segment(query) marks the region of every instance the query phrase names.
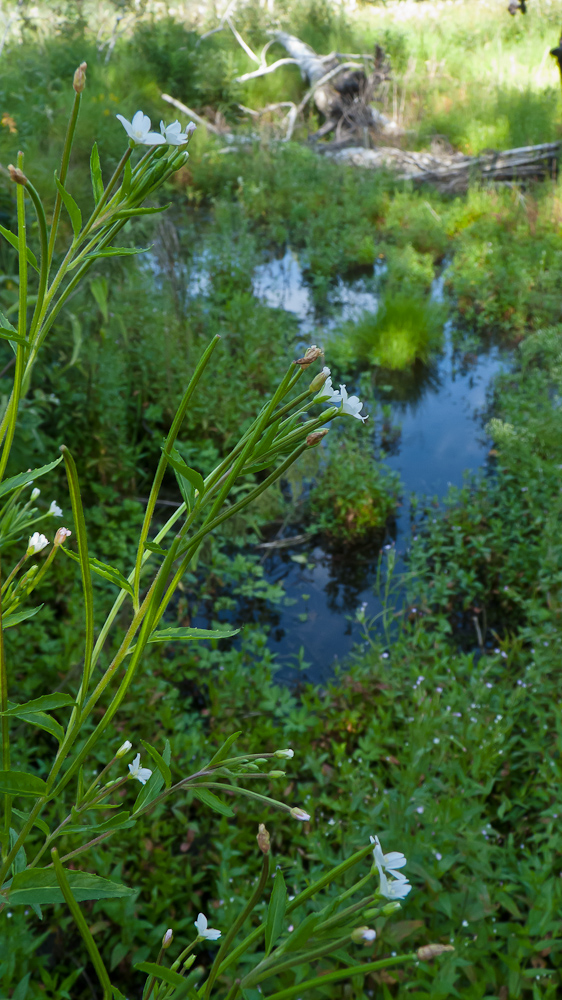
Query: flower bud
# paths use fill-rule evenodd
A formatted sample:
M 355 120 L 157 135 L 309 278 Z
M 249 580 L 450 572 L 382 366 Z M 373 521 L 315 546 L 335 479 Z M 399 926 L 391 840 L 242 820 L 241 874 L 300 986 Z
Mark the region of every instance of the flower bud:
M 38 497 L 42 491 L 38 488 L 34 488 L 31 494 L 30 499 L 31 501 L 35 501 Z
M 9 163 L 8 168 L 11 180 L 15 183 L 17 183 L 27 187 L 28 180 L 27 178 L 21 169 L 10 164 Z
M 307 446 L 312 447 L 318 445 L 321 440 L 325 437 L 328 432 L 327 428 L 312 433 L 307 436 L 306 441 Z
M 55 534 L 54 545 L 59 546 L 65 542 L 66 538 L 70 536 L 72 532 L 68 529 L 64 527 L 60 527 Z
M 132 747 L 132 743 L 127 739 L 120 747 L 114 756 L 118 759 L 122 758 Z M 58 530 L 64 530 L 63 528 Z
M 256 838 L 258 843 L 259 848 L 264 855 L 269 854 L 270 850 L 270 835 L 264 824 L 260 822 L 258 833 Z
M 186 971 L 190 969 L 194 962 L 196 956 L 192 954 L 186 960 L 183 965 L 183 971 Z
M 30 556 L 39 552 L 50 543 L 44 534 L 35 531 L 29 538 L 28 547 L 26 552 L 26 556 Z
M 268 777 L 273 778 L 287 777 L 284 771 L 278 770 L 273 770 L 268 773 Z
M 313 345 L 306 350 L 304 357 L 296 360 L 295 363 L 299 365 L 304 369 L 307 368 L 319 358 L 323 355 L 323 350 L 315 345 Z
M 361 926 L 353 930 L 351 934 L 351 938 L 354 943 L 363 943 L 368 944 L 375 940 L 376 936 L 376 931 L 373 929 L 366 926 Z
M 278 758 L 289 759 L 294 757 L 294 751 L 289 748 L 287 749 L 281 749 L 274 752 L 273 756 Z
M 399 901 L 396 900 L 385 905 L 382 909 L 382 915 L 388 916 L 396 912 L 401 909 L 401 905 Z
M 315 376 L 312 380 L 309 387 L 311 391 L 316 391 L 321 389 L 330 375 L 330 370 L 328 367 L 324 367 L 322 371 Z
M 436 943 L 432 943 L 425 946 L 420 947 L 417 951 L 418 960 L 419 959 L 423 961 L 428 961 L 446 952 L 452 952 L 456 949 L 451 945 L 444 945 Z
M 290 811 L 291 816 L 296 819 L 302 821 L 310 821 L 310 815 L 299 807 L 292 807 Z
M 174 935 L 172 929 L 168 929 L 165 933 L 162 939 L 162 949 L 167 949 L 172 943 Z
M 83 61 L 76 70 L 74 74 L 73 83 L 73 87 L 76 93 L 78 94 L 82 93 L 85 87 L 87 63 Z

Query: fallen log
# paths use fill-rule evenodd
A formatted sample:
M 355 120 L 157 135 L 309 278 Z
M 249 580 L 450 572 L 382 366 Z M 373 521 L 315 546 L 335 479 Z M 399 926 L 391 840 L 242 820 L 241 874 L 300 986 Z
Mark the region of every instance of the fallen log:
M 459 153 L 408 152 L 392 147 L 380 147 L 373 149 L 352 146 L 332 152 L 328 151 L 324 154 L 337 162 L 370 169 L 388 169 L 396 171 L 398 179 L 412 181 L 416 183 L 431 183 L 446 192 L 456 193 L 467 189 L 471 181 L 515 182 L 528 178 L 544 178 L 556 175 L 561 144 L 557 142 L 500 151 L 489 151 L 472 158 Z

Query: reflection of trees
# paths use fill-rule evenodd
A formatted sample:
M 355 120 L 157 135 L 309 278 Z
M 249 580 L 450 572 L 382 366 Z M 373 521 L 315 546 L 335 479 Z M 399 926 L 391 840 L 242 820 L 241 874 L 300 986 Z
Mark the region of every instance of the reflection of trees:
M 396 535 L 396 522 L 390 522 L 387 526 L 387 533 L 367 542 L 363 541 L 361 545 L 339 549 L 326 550 L 323 562 L 329 573 L 329 579 L 324 589 L 329 610 L 338 614 L 355 611 L 365 590 L 371 588 L 376 578 L 378 562 L 383 544 Z
M 386 386 L 384 393 L 380 392 L 379 399 L 392 404 L 403 412 L 409 408 L 415 413 L 416 409 L 428 392 L 438 393 L 442 387 L 442 381 L 439 371 L 439 367 L 436 361 L 426 364 L 418 360 L 409 368 L 402 370 L 377 369 L 374 375 L 375 386 Z

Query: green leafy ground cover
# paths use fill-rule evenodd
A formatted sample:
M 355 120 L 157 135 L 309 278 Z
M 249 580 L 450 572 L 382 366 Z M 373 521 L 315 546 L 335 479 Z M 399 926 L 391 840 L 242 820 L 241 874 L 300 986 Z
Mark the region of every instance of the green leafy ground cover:
M 455 952 L 435 967 L 428 963 L 313 997 L 554 998 L 560 993 L 562 873 L 559 686 L 561 581 L 560 510 L 562 335 L 559 289 L 561 198 L 558 182 L 513 189 L 473 189 L 458 199 L 396 186 L 392 179 L 340 168 L 296 142 L 280 148 L 265 141 L 228 156 L 198 130 L 188 173 L 172 190 L 172 223 L 157 243 L 177 240 L 184 271 L 173 253 L 152 267 L 102 268 L 87 294 L 73 301 L 34 384 L 18 445 L 22 467 L 52 452 L 62 440 L 80 453 L 96 556 L 130 561 L 142 492 L 193 359 L 215 331 L 222 335 L 222 357 L 213 373 L 214 407 L 195 406 L 185 427 L 184 453 L 202 471 L 226 448 L 241 414 L 248 419 L 293 352 L 295 320 L 255 299 L 250 276 L 265 253 L 288 242 L 297 250 L 319 308 L 335 277 L 386 259 L 385 294 L 427 297 L 432 277 L 450 260 L 445 287 L 463 341 L 497 338 L 517 348 L 515 370 L 496 382 L 491 430 L 497 454 L 490 475 L 451 494 L 442 510 L 419 503 L 405 608 L 388 603 L 387 636 L 364 612 L 365 643 L 325 689 L 303 684 L 296 693 L 275 683 L 276 666 L 261 628 L 248 626 L 239 649 L 198 647 L 189 654 L 154 650 L 123 721 L 123 739 L 171 742 L 173 759 L 187 763 L 241 728 L 240 749 L 293 746 L 297 755 L 275 787 L 313 814 L 304 829 L 229 801 L 236 817 L 203 818 L 195 800 L 178 801 L 172 815 L 156 812 L 132 838 L 127 831 L 87 855 L 87 869 L 134 886 L 135 898 L 85 906 L 99 946 L 111 952 L 116 979 L 134 996 L 133 963 L 154 958 L 166 927 L 189 928 L 200 908 L 213 914 L 213 925 L 226 928 L 257 878 L 256 824 L 266 820 L 288 884 L 302 886 L 324 860 L 339 858 L 378 832 L 386 849 L 404 850 L 413 887 L 399 924 L 379 919 L 371 957 L 436 940 L 455 944 Z M 416 11 L 361 10 L 355 23 L 316 3 L 291 11 L 291 29 L 322 51 L 350 49 L 382 38 L 396 68 L 413 147 L 439 133 L 464 151 L 545 141 L 559 136 L 560 100 L 555 67 L 543 56 L 558 34 L 559 8 L 535 4 L 525 22 L 476 4 L 444 11 L 421 3 Z M 168 20 L 137 29 L 104 65 L 90 38 L 57 36 L 7 49 L 0 67 L 0 111 L 11 114 L 17 133 L 2 125 L 2 163 L 20 146 L 47 177 L 67 106 L 61 81 L 73 72 L 78 54 L 90 61 L 91 104 L 81 126 L 83 141 L 97 130 L 106 157 L 117 156 L 120 136 L 112 115 L 142 106 L 158 121 L 161 87 L 201 109 L 209 103 L 236 122 L 238 102 L 251 106 L 303 92 L 290 69 L 241 90 L 230 82 L 248 64 L 229 35 L 211 36 L 212 60 L 194 32 Z M 0 972 L 7 997 L 85 997 L 89 986 L 79 970 L 68 979 L 67 955 L 82 953 L 62 909 L 46 914 L 43 923 L 18 910 L 4 920 Z M 72 687 L 77 668 L 78 583 L 72 563 L 58 561 L 55 584 L 33 631 L 10 630 L 10 653 L 21 698 L 41 695 L 44 679 Z M 217 546 L 203 554 L 207 575 L 188 578 L 177 611 L 178 623 L 187 624 L 194 604 L 228 580 L 234 596 L 282 597 L 264 579 L 258 561 Z M 381 478 L 354 438 L 345 452 L 333 448 L 311 512 L 330 531 L 329 503 L 347 532 L 351 522 L 337 500 L 366 479 L 373 508 Z M 211 286 L 194 301 L 187 297 L 202 228 Z M 21 727 L 20 765 L 39 762 L 49 736 Z M 235 536 L 245 542 L 283 507 L 277 496 L 253 523 L 238 522 Z M 258 46 L 266 26 L 255 4 L 246 6 L 240 28 Z M 2 311 L 14 303 L 13 259 L 2 247 Z M 338 376 L 356 375 L 352 357 L 336 358 Z M 2 192 L 2 223 L 9 225 L 14 206 Z M 97 601 L 108 602 L 112 587 L 96 582 Z M 380 496 L 384 522 L 395 487 Z M 368 371 L 360 385 L 375 385 L 381 371 Z

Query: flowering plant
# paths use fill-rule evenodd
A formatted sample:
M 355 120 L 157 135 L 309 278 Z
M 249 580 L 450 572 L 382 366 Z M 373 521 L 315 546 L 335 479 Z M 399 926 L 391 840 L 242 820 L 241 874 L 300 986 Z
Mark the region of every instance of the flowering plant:
M 219 796 L 222 790 L 252 799 L 306 823 L 311 817 L 302 809 L 271 798 L 244 784 L 246 776 L 269 778 L 269 762 L 293 758 L 292 748 L 254 755 L 235 755 L 233 748 L 241 733 L 233 733 L 210 759 L 188 774 L 184 760 L 172 761 L 169 743 L 160 749 L 145 741 L 126 767 L 123 762 L 134 747 L 126 739 L 90 783 L 85 782 L 85 764 L 96 745 L 110 746 L 113 722 L 125 700 L 149 644 L 228 636 L 232 631 L 161 627 L 169 603 L 207 535 L 250 504 L 283 475 L 304 451 L 321 443 L 328 422 L 347 414 L 362 420 L 360 400 L 348 396 L 344 385 L 335 394 L 326 368 L 303 388 L 302 376 L 323 354 L 315 345 L 290 366 L 271 398 L 207 478 L 188 466 L 175 446 L 187 409 L 220 339 L 214 337 L 196 366 L 166 438 L 147 504 L 134 564 L 127 573 L 90 555 L 76 462 L 67 448 L 44 467 L 5 478 L 21 402 L 29 389 L 37 356 L 66 301 L 97 260 L 141 252 L 115 245 L 114 239 L 131 218 L 163 211 L 143 203 L 185 162 L 192 125 L 183 131 L 177 121 L 152 133 L 150 120 L 139 110 L 130 121 L 117 115 L 131 142 L 105 185 L 96 144 L 90 160 L 94 207 L 86 222 L 68 188 L 67 177 L 73 137 L 86 78 L 86 64 L 81 64 L 74 77 L 75 96 L 56 184 L 55 204 L 49 228 L 41 197 L 25 172 L 22 153 L 10 171 L 17 195 L 17 235 L 0 226 L 3 236 L 17 249 L 19 262 L 19 307 L 17 328 L 0 315 L 0 335 L 12 345 L 15 355 L 14 386 L 0 425 L 0 496 L 9 497 L 0 513 L 0 550 L 7 539 L 17 542 L 39 519 L 62 517 L 62 510 L 54 500 L 45 514 L 36 516 L 37 486 L 22 506 L 22 492 L 64 460 L 74 524 L 75 551 L 68 543 L 70 529 L 60 526 L 46 560 L 20 574 L 25 564 L 50 544 L 46 536 L 35 529 L 21 558 L 6 578 L 0 591 L 0 627 L 19 624 L 41 610 L 25 606 L 30 593 L 42 582 L 59 549 L 80 566 L 85 627 L 82 672 L 76 689 L 51 692 L 19 706 L 9 701 L 9 669 L 0 639 L 0 710 L 2 734 L 0 785 L 5 820 L 0 829 L 0 912 L 27 904 L 41 919 L 42 908 L 65 901 L 80 932 L 106 1000 L 120 1000 L 79 904 L 84 901 L 125 897 L 132 893 L 125 885 L 76 869 L 76 859 L 134 823 L 157 803 L 188 789 L 200 803 L 228 815 L 231 811 Z M 250 995 L 246 992 L 299 966 L 305 970 L 324 958 L 332 964 L 322 978 L 323 985 L 350 977 L 349 966 L 339 958 L 342 949 L 373 942 L 376 930 L 355 921 L 394 911 L 411 887 L 399 870 L 406 862 L 402 854 L 384 855 L 375 838 L 375 867 L 308 913 L 307 903 L 368 858 L 372 848 L 368 845 L 289 900 L 281 870 L 276 870 L 266 915 L 243 937 L 243 929 L 267 888 L 270 875 L 270 836 L 262 824 L 257 837 L 263 865 L 255 890 L 230 929 L 212 928 L 202 912 L 195 922 L 196 934 L 169 967 L 163 959 L 173 943 L 173 928 L 166 932 L 158 960 L 136 966 L 146 977 L 143 999 Z M 41 774 L 13 767 L 9 730 L 13 721 L 48 731 L 59 745 L 52 762 L 42 761 Z M 182 502 L 162 528 L 153 530 L 154 511 L 166 469 L 173 468 Z M 97 573 L 117 587 L 117 596 L 104 622 L 95 622 L 92 575 Z M 195 946 L 221 941 L 202 983 L 195 988 Z M 73 236 L 54 273 L 55 247 L 62 208 L 69 214 Z M 36 218 L 40 253 L 38 261 L 27 241 L 26 214 L 30 201 Z M 302 981 L 269 995 L 280 1000 L 315 989 L 317 978 Z M 116 796 L 129 781 L 142 785 L 132 806 L 121 810 Z M 403 962 L 404 956 L 359 965 L 350 959 L 355 974 Z M 118 647 L 105 669 L 100 669 L 110 636 L 118 635 Z M 323 387 L 328 408 L 311 417 L 308 412 Z M 362 891 L 378 872 L 379 888 L 346 905 L 349 899 Z M 139 144 L 149 147 L 133 167 L 131 155 Z M 78 839 L 73 849 L 58 850 L 62 837 Z M 287 927 L 287 917 L 300 909 L 300 922 Z M 30 273 L 36 274 L 33 300 L 28 293 Z M 103 808 L 112 810 L 109 818 L 99 819 Z

